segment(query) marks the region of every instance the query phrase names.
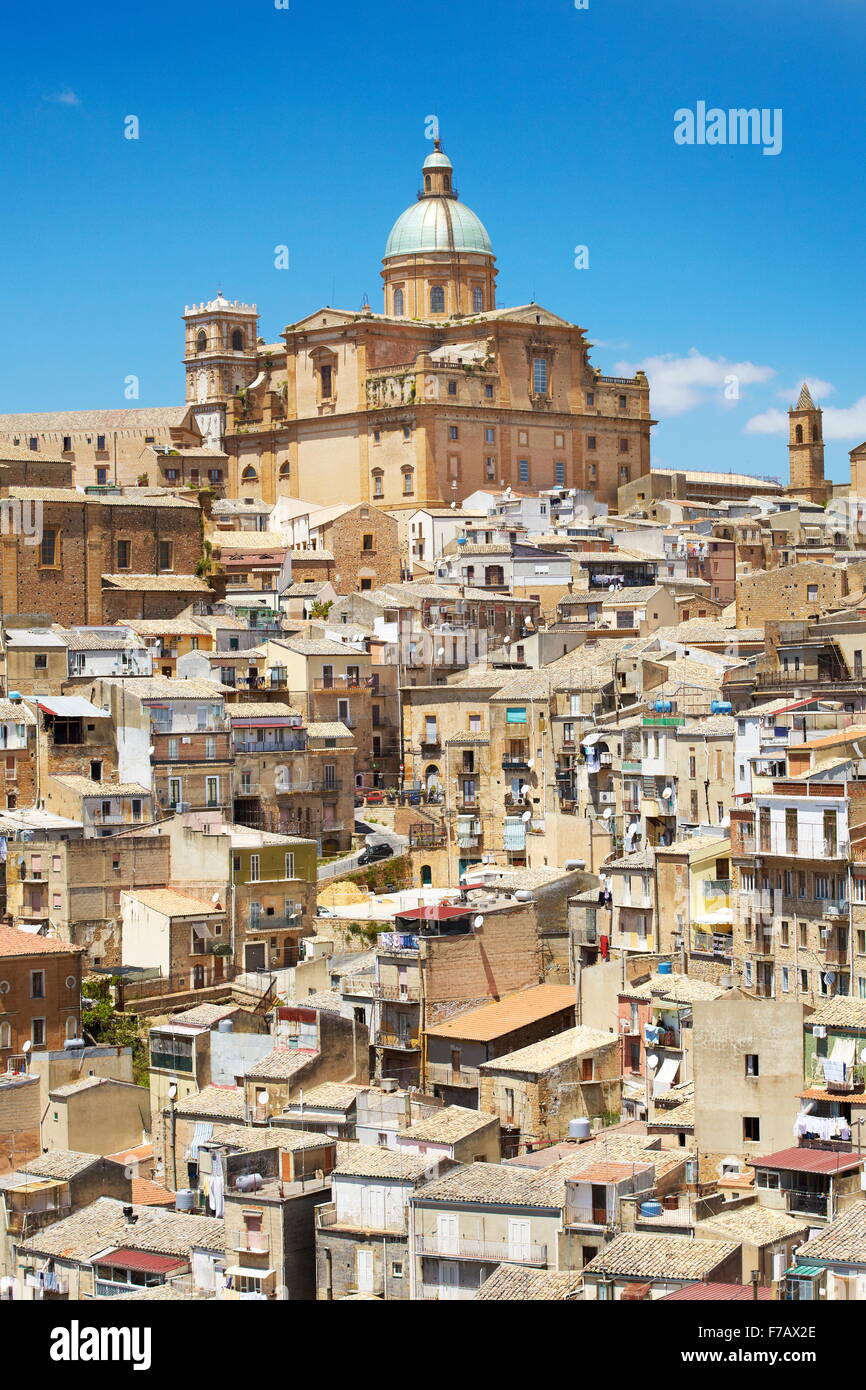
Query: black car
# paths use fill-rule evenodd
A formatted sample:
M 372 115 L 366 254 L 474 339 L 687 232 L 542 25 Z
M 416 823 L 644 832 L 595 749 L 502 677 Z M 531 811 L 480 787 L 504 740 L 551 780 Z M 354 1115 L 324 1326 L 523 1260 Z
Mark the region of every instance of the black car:
M 389 844 L 384 842 L 380 842 L 367 846 L 361 853 L 358 860 L 358 864 L 362 866 L 381 860 L 387 859 L 393 855 L 393 847 Z

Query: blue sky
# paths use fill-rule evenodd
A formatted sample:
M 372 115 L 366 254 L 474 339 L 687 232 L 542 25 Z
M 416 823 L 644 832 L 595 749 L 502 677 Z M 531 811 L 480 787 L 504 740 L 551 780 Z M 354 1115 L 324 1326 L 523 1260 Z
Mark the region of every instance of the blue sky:
M 859 342 L 864 263 L 866 106 L 862 85 L 866 6 L 855 0 L 591 0 L 583 11 L 570 0 L 442 0 L 430 9 L 392 0 L 373 3 L 253 0 L 75 6 L 49 2 L 8 11 L 0 60 L 0 118 L 6 193 L 0 230 L 6 327 L 0 375 L 0 412 L 168 404 L 183 400 L 181 309 L 215 292 L 258 303 L 266 337 L 322 304 L 381 307 L 379 261 L 390 224 L 416 194 L 426 116 L 436 114 L 462 196 L 486 222 L 499 260 L 499 304 L 537 301 L 586 328 L 597 365 L 610 374 L 645 364 L 654 386 L 655 463 L 786 475 L 784 411 L 807 376 L 824 406 L 829 473 L 847 477 L 847 451 L 866 438 L 866 390 Z M 758 146 L 682 146 L 674 143 L 674 112 L 703 101 L 710 107 L 782 109 L 782 153 L 767 157 Z M 274 246 L 289 246 L 290 269 L 274 269 Z M 124 379 L 140 378 L 140 401 L 124 400 Z M 126 116 L 139 117 L 140 139 L 123 139 Z M 576 245 L 589 247 L 589 269 L 574 269 Z M 724 381 L 738 377 L 739 399 L 725 399 Z

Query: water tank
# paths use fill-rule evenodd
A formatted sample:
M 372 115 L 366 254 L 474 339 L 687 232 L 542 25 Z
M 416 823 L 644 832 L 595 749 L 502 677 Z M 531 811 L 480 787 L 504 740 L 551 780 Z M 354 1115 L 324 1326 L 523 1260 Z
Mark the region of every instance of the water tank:
M 654 709 L 656 713 L 663 714 L 670 714 L 673 708 L 673 702 L 670 700 L 659 699 L 654 702 Z
M 571 1140 L 580 1141 L 588 1139 L 591 1133 L 591 1127 L 589 1118 L 585 1117 L 580 1117 L 569 1120 L 568 1127 L 568 1138 Z
M 192 1189 L 179 1189 L 176 1193 L 176 1210 L 179 1212 L 193 1212 L 197 1206 L 197 1193 Z
M 240 1175 L 235 1182 L 236 1190 L 240 1192 L 248 1192 L 255 1191 L 261 1188 L 263 1180 L 261 1174 L 256 1173 Z
M 670 962 L 664 961 L 658 964 L 657 970 L 657 974 L 668 975 L 672 974 L 672 966 Z
M 656 1200 L 648 1200 L 640 1204 L 639 1212 L 641 1217 L 657 1217 L 662 1215 L 663 1208 L 661 1203 Z
M 8 699 L 11 701 L 16 703 L 21 702 L 22 698 L 21 693 L 17 691 L 10 691 L 8 694 Z
M 523 903 L 530 902 L 533 900 L 534 895 L 531 890 L 522 889 L 516 891 L 514 895 L 516 901 Z
M 727 715 L 732 713 L 732 706 L 731 702 L 719 700 L 715 700 L 711 702 L 711 714 L 716 715 L 716 714 Z
M 225 1018 L 218 1021 L 217 1027 L 217 1031 L 221 1033 L 233 1033 L 233 1020 L 230 1018 Z

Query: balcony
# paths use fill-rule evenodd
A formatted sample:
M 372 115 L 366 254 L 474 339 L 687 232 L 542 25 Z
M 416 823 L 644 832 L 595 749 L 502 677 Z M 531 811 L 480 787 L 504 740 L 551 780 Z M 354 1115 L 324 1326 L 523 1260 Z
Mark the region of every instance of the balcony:
M 745 945 L 747 953 L 755 959 L 775 959 L 775 948 L 773 934 L 769 932 L 757 932 L 752 942 L 747 939 Z
M 331 677 L 315 678 L 313 682 L 313 689 L 317 691 L 332 691 L 341 693 L 350 692 L 369 692 L 375 688 L 375 683 L 372 677 L 363 677 L 359 675 L 335 675 Z
M 418 1002 L 420 998 L 420 986 L 414 985 L 405 985 L 391 986 L 376 982 L 372 986 L 372 997 L 383 1000 L 399 1002 Z
M 818 832 L 810 833 L 808 829 L 800 830 L 796 835 L 786 834 L 782 828 L 773 827 L 769 836 L 763 833 L 760 837 L 759 853 L 790 858 L 802 858 L 814 860 L 828 860 L 847 859 L 849 850 L 848 837 L 843 835 L 829 836 Z
M 790 1190 L 786 1190 L 786 1209 L 791 1214 L 797 1214 L 812 1215 L 827 1218 L 829 1209 L 829 1195 L 825 1193 Z
M 229 1237 L 230 1247 L 237 1252 L 242 1253 L 261 1255 L 268 1255 L 270 1251 L 270 1239 L 268 1233 L 243 1230 L 239 1230 Z
M 545 1266 L 547 1262 L 547 1246 L 530 1242 L 488 1241 L 459 1237 L 447 1239 L 434 1235 L 417 1234 L 416 1239 L 416 1253 L 422 1256 L 429 1256 L 446 1260 L 461 1259 L 485 1262 L 503 1262 Z
M 419 1286 L 421 1299 L 425 1301 L 474 1301 L 477 1295 L 477 1288 L 439 1284 L 424 1283 Z
M 428 1082 L 445 1086 L 473 1089 L 477 1089 L 479 1082 L 479 1073 L 477 1068 L 462 1066 L 457 1070 L 449 1063 L 428 1063 L 425 1070 Z
M 380 1028 L 373 1039 L 374 1045 L 381 1046 L 394 1050 L 414 1052 L 420 1050 L 420 1038 L 418 1034 L 404 1033 L 396 1033 Z
M 234 739 L 234 752 L 239 753 L 259 754 L 271 756 L 277 756 L 289 752 L 305 751 L 306 747 L 306 735 L 290 741 L 266 743 L 262 741 L 247 739 Z
M 503 756 L 501 765 L 504 771 L 508 772 L 513 771 L 529 771 L 529 765 L 528 755 L 520 754 L 509 754 Z

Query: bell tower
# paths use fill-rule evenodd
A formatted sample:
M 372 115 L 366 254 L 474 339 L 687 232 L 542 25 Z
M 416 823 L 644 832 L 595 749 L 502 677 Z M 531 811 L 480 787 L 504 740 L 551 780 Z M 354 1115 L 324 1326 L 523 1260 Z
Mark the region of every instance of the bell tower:
M 206 444 L 222 447 L 226 403 L 229 397 L 253 381 L 257 373 L 258 312 L 256 306 L 226 300 L 218 290 L 217 296 L 209 302 L 186 307 L 184 311 L 185 335 L 186 401 L 192 408 Z
M 822 418 L 822 409 L 814 404 L 808 385 L 804 382 L 796 405 L 789 409 L 789 485 L 786 491 L 788 495 L 823 504 L 830 496 L 831 488 L 824 475 L 824 448 Z

